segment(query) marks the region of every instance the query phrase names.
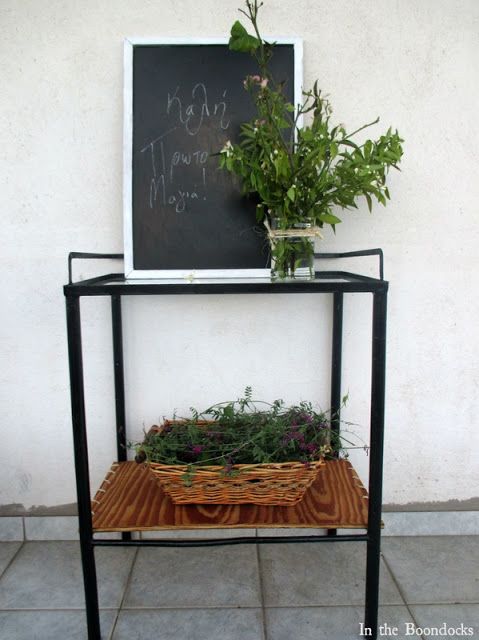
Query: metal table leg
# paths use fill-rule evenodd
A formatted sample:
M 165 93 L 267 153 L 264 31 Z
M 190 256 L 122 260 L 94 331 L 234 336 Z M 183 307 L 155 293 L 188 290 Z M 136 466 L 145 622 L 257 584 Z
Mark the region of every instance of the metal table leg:
M 120 462 L 127 460 L 126 437 L 125 399 L 124 376 L 123 342 L 122 325 L 121 296 L 111 295 L 113 354 L 115 393 L 116 425 L 117 449 L 117 460 Z M 122 540 L 131 540 L 131 534 L 127 532 L 122 532 Z
M 366 579 L 365 619 L 364 625 L 369 638 L 377 638 L 380 555 L 383 455 L 384 429 L 385 382 L 386 329 L 387 288 L 374 293 L 373 308 L 372 355 L 371 413 L 370 435 L 369 496 L 368 529 Z
M 69 360 L 74 452 L 78 506 L 81 556 L 82 561 L 88 632 L 88 640 L 101 640 L 99 616 L 97 581 L 93 539 L 87 444 L 84 397 L 84 388 L 81 337 L 80 305 L 78 296 L 67 296 L 66 301 Z
M 340 433 L 341 390 L 342 358 L 343 317 L 343 301 L 344 297 L 342 292 L 335 292 L 333 298 L 333 317 L 332 340 L 331 379 L 331 425 L 332 431 L 338 434 Z M 331 537 L 337 536 L 337 528 L 328 530 L 327 535 Z

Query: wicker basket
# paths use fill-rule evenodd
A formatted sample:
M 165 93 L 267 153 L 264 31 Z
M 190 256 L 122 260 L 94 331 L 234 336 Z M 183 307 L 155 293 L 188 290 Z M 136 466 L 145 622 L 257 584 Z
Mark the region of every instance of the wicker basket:
M 312 484 L 324 462 L 322 458 L 305 464 L 301 462 L 293 462 L 258 464 L 238 464 L 232 466 L 233 475 L 222 475 L 224 467 L 220 465 L 196 466 L 190 481 L 185 485 L 184 475 L 188 472 L 188 465 L 168 465 L 151 462 L 146 463 L 164 491 L 177 504 L 237 504 L 248 503 L 260 505 L 268 505 L 289 506 L 298 503 L 302 498 L 307 488 Z M 151 431 L 161 432 L 162 427 L 154 426 Z

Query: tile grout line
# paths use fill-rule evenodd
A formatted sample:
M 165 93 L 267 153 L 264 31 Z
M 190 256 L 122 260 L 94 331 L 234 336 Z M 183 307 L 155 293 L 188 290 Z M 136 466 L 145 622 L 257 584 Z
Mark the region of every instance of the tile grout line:
M 207 606 L 203 605 L 189 605 L 186 607 L 164 606 L 152 606 L 123 606 L 121 611 L 168 611 L 205 610 L 258 610 L 258 606 L 248 606 L 216 605 Z M 264 610 L 299 609 L 333 609 L 356 608 L 361 610 L 365 607 L 358 603 L 356 604 L 312 604 L 290 605 L 267 605 Z M 0 613 L 11 612 L 17 613 L 28 612 L 85 612 L 85 607 L 52 607 L 54 608 L 42 607 L 35 608 L 27 607 L 23 608 L 13 607 L 8 608 L 0 608 Z M 448 607 L 468 605 L 477 606 L 478 602 L 445 603 L 443 602 L 428 602 L 426 603 L 418 603 L 413 606 L 422 606 L 433 607 L 435 606 Z M 407 608 L 407 604 L 381 604 L 380 607 L 397 608 Z M 118 611 L 118 607 L 100 607 L 99 611 Z
M 22 549 L 25 543 L 25 541 L 21 541 L 19 547 L 13 555 L 12 557 L 5 567 L 0 573 L 0 580 L 1 580 L 17 557 Z
M 382 560 L 389 574 L 399 593 L 408 612 L 412 619 L 415 626 L 419 627 L 411 609 L 410 608 L 409 604 L 406 599 L 405 594 L 398 581 L 394 573 L 383 552 L 381 553 Z M 423 635 L 421 635 L 421 640 L 426 640 Z
M 334 608 L 355 607 L 364 608 L 362 603 L 353 603 L 343 604 L 328 603 L 326 604 L 305 604 L 291 605 L 287 604 L 279 605 L 270 605 L 266 606 L 266 609 L 278 609 L 301 608 Z M 425 606 L 429 607 L 434 606 L 439 606 L 446 607 L 458 605 L 460 606 L 465 605 L 479 605 L 478 601 L 445 602 L 440 602 L 436 601 L 432 602 L 418 602 L 413 604 L 412 606 Z M 408 607 L 408 603 L 398 603 L 400 604 L 388 603 L 381 603 L 378 607 Z
M 85 613 L 86 611 L 85 607 L 51 607 L 53 608 L 43 607 L 34 608 L 28 607 L 23 608 L 13 607 L 8 608 L 0 608 L 0 612 L 4 613 L 9 612 L 15 613 L 34 612 L 32 613 L 39 612 L 81 612 Z M 98 611 L 117 611 L 117 607 L 101 607 Z
M 140 547 L 136 547 L 135 551 L 128 574 L 123 593 L 112 625 L 108 640 L 113 640 L 117 625 L 120 613 L 121 613 L 131 581 L 132 576 L 133 572 L 136 562 Z
M 121 611 L 180 611 L 207 610 L 211 611 L 216 610 L 224 610 L 228 611 L 232 610 L 245 611 L 257 611 L 260 607 L 257 605 L 236 605 L 232 604 L 224 605 L 193 605 L 189 604 L 186 606 L 178 606 L 170 605 L 160 606 L 156 605 L 132 606 L 123 606 Z
M 268 637 L 266 619 L 266 613 L 264 591 L 263 576 L 261 559 L 259 545 L 255 544 L 258 572 L 260 590 L 261 608 L 262 622 L 263 640 L 267 640 Z M 257 529 L 256 534 L 257 536 Z
M 251 606 L 213 605 L 209 606 L 199 605 L 189 605 L 186 607 L 164 606 L 126 606 L 122 607 L 122 611 L 174 611 L 197 610 L 257 610 L 259 606 Z M 267 610 L 296 609 L 333 609 L 356 608 L 361 610 L 365 607 L 358 603 L 356 604 L 312 604 L 290 605 L 270 605 L 264 608 Z M 27 612 L 85 612 L 85 607 L 52 607 L 54 608 L 42 607 L 34 608 L 30 607 L 20 608 L 16 607 L 2 608 L 0 610 L 1 613 L 10 612 L 18 613 Z M 421 606 L 432 607 L 439 606 L 443 607 L 466 606 L 477 606 L 479 603 L 475 602 L 448 603 L 438 602 L 429 602 L 427 603 L 418 603 L 413 606 Z M 407 604 L 381 604 L 380 607 L 397 608 L 407 607 Z M 118 607 L 100 607 L 99 611 L 118 611 Z

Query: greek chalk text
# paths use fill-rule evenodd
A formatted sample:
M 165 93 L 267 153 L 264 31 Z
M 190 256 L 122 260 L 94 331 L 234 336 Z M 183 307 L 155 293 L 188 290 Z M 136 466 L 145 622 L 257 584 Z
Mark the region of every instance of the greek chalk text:
M 177 86 L 173 94 L 168 93 L 167 104 L 166 111 L 167 115 L 177 115 L 180 121 L 184 126 L 186 131 L 190 136 L 194 136 L 198 134 L 205 120 L 213 116 L 219 117 L 219 125 L 221 129 L 225 130 L 229 127 L 230 121 L 225 116 L 227 105 L 225 100 L 226 96 L 226 89 L 222 95 L 223 100 L 210 105 L 206 85 L 200 82 L 195 85 L 191 92 L 191 103 L 184 105 L 178 94 L 181 88 Z

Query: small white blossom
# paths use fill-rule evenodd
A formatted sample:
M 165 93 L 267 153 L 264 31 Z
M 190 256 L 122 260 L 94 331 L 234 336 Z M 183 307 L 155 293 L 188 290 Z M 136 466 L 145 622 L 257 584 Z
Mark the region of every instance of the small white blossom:
M 221 151 L 221 153 L 225 153 L 227 157 L 229 157 L 233 155 L 233 146 L 230 140 L 228 140 L 225 144 Z

